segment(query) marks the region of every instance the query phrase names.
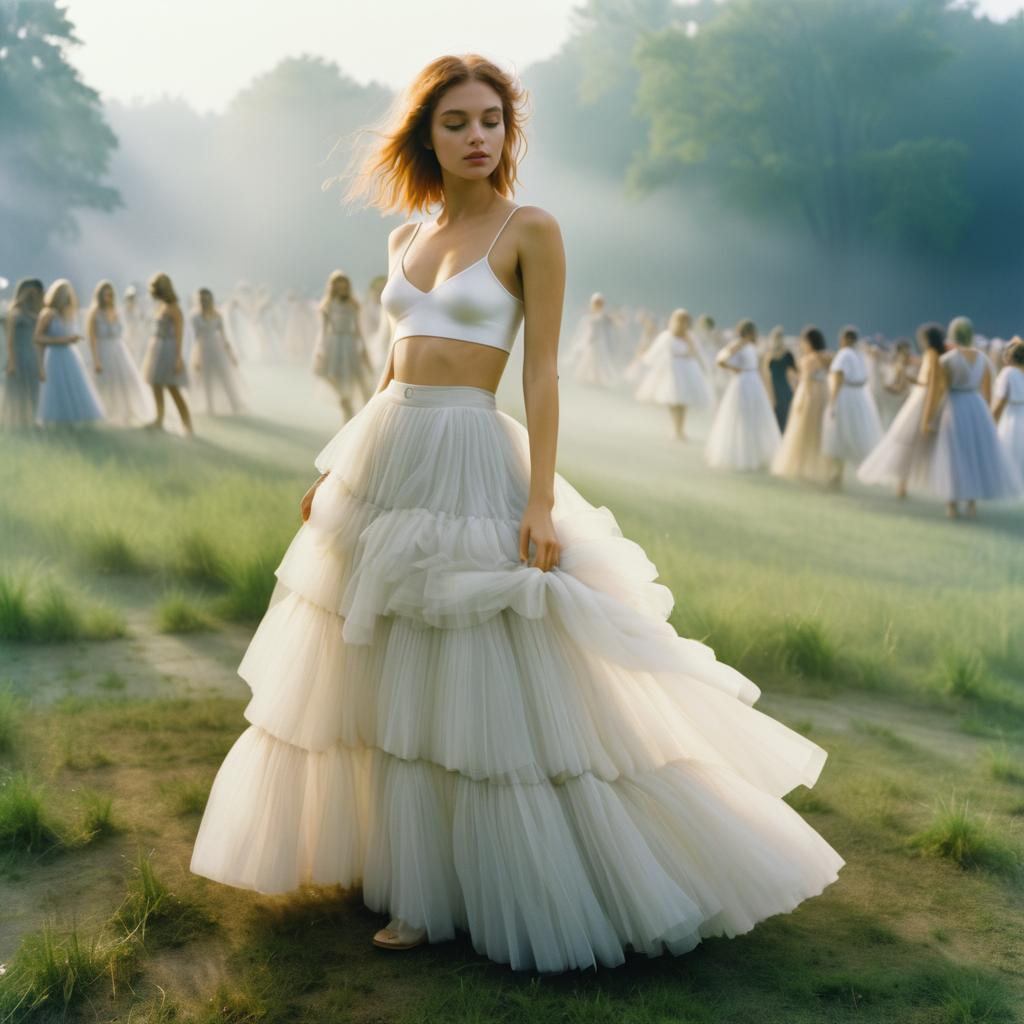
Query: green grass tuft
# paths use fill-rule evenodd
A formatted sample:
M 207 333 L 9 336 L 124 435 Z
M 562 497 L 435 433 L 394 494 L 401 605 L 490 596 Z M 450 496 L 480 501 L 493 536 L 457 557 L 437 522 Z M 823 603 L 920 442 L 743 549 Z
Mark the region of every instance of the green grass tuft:
M 804 676 L 827 681 L 833 676 L 838 661 L 837 646 L 826 626 L 816 618 L 785 619 L 780 628 L 777 641 L 777 655 L 778 667 L 784 672 L 796 672 Z
M 63 840 L 46 813 L 43 793 L 24 772 L 9 773 L 0 780 L 0 848 L 12 852 L 33 854 L 61 845 Z
M 949 860 L 962 869 L 986 869 L 996 874 L 1013 876 L 1019 874 L 1022 860 L 1020 851 L 993 829 L 989 822 L 972 814 L 967 800 L 957 801 L 954 796 L 948 803 L 940 803 L 930 826 L 910 837 L 908 845 L 924 854 Z
M 213 630 L 215 626 L 210 616 L 200 607 L 193 603 L 182 591 L 174 590 L 164 595 L 157 607 L 155 617 L 157 629 L 162 633 L 190 633 Z

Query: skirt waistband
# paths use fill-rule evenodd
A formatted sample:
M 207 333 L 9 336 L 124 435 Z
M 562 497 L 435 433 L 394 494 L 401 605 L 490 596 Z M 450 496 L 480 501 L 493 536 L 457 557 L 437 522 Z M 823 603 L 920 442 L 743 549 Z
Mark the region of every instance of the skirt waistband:
M 486 389 L 462 385 L 422 385 L 412 384 L 392 379 L 381 393 L 391 400 L 400 404 L 432 407 L 459 406 L 492 410 L 496 408 L 496 399 L 494 394 Z

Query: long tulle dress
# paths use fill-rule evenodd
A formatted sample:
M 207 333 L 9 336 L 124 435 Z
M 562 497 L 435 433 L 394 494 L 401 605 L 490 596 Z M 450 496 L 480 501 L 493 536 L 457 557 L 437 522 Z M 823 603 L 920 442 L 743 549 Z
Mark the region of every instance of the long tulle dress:
M 705 936 L 742 934 L 766 917 L 791 910 L 835 881 L 844 860 L 782 797 L 799 785 L 814 786 L 828 754 L 819 745 L 753 708 L 760 689 L 698 642 L 680 637 L 667 620 L 674 598 L 641 548 L 623 535 L 611 511 L 592 505 L 556 473 L 552 517 L 561 548 L 560 565 L 547 572 L 518 561 L 519 527 L 529 493 L 529 437 L 523 425 L 496 409 L 493 393 L 477 387 L 410 385 L 393 379 L 347 422 L 314 460 L 325 478 L 276 572 L 277 587 L 238 670 L 251 689 L 243 730 L 216 774 L 194 846 L 191 871 L 233 886 L 280 894 L 308 884 L 358 886 L 369 909 L 401 918 L 437 943 L 466 930 L 476 951 L 513 968 L 551 972 L 622 963 L 626 946 L 649 955 L 687 952 Z
M 852 347 L 845 347 L 838 352 L 830 366 L 830 373 L 843 372 L 843 381 L 831 406 L 826 405 L 822 429 L 822 451 L 824 455 L 839 462 L 860 463 L 875 447 L 881 439 L 883 431 L 875 400 L 868 386 L 868 369 L 863 356 Z
M 603 311 L 586 313 L 575 333 L 575 337 L 567 353 L 567 360 L 573 380 L 585 386 L 609 389 L 614 388 L 618 379 L 618 373 L 614 358 L 613 334 L 614 324 L 609 313 Z
M 713 398 L 710 385 L 696 353 L 696 344 L 692 339 L 680 337 L 665 329 L 656 337 L 640 359 L 646 370 L 635 391 L 635 398 L 639 401 L 698 409 L 706 408 L 712 404 Z
M 939 421 L 931 468 L 930 493 L 948 502 L 983 499 L 995 500 L 1019 497 L 1024 489 L 1020 473 L 999 441 L 991 411 L 979 391 L 985 372 L 992 368 L 984 352 L 978 351 L 972 364 L 959 348 L 940 356 L 940 364 L 949 370 L 949 387 Z
M 322 316 L 322 325 L 314 354 L 313 374 L 329 383 L 338 397 L 358 404 L 366 400 L 371 389 L 366 369 L 361 359 L 364 343 L 359 330 L 357 307 L 352 303 L 331 299 L 326 312 Z
M 761 376 L 756 346 L 750 342 L 740 346 L 726 362 L 737 368 L 719 403 L 705 447 L 705 459 L 711 467 L 744 471 L 753 471 L 768 467 L 780 445 L 781 435 L 768 393 Z
M 13 373 L 6 373 L 10 366 L 5 364 L 2 408 L 0 412 L 0 425 L 6 428 L 28 428 L 35 425 L 40 385 L 38 354 L 33 338 L 37 320 L 37 316 L 24 310 L 17 310 L 8 321 L 10 331 L 9 348 L 13 350 Z
M 1024 476 L 1024 372 L 1017 366 L 1007 365 L 998 373 L 992 394 L 996 401 L 1006 398 L 1006 403 L 997 426 L 997 434 L 1002 445 L 1022 476 Z
M 184 344 L 182 344 L 182 365 L 180 370 L 177 369 L 177 347 L 174 321 L 169 311 L 164 310 L 154 321 L 142 366 L 142 374 L 147 383 L 156 386 L 183 388 L 189 386 L 189 377 L 184 355 Z
M 772 474 L 791 479 L 801 479 L 813 482 L 826 482 L 832 471 L 832 463 L 821 451 L 821 438 L 824 412 L 828 399 L 827 373 L 817 353 L 805 353 L 799 361 L 800 375 L 781 443 L 772 461 L 771 468 Z
M 192 360 L 192 373 L 202 383 L 207 413 L 214 413 L 216 409 L 216 400 L 219 396 L 232 414 L 239 414 L 245 410 L 244 390 L 241 375 L 231 356 L 221 313 L 206 318 L 200 311 L 192 314 L 191 320 L 195 341 Z
M 904 486 L 909 490 L 924 492 L 928 490 L 935 439 L 934 431 L 925 434 L 922 430 L 925 404 L 930 377 L 937 370 L 938 356 L 933 350 L 925 354 L 916 382 L 911 384 L 909 394 L 882 438 L 861 464 L 856 475 L 863 484 L 885 486 Z
M 44 379 L 41 383 L 36 418 L 37 424 L 76 424 L 102 421 L 105 417 L 105 409 L 78 348 L 78 342 L 67 344 L 47 344 L 44 349 Z M 55 314 L 46 326 L 45 334 L 55 338 L 77 333 L 75 324 Z
M 124 340 L 122 322 L 119 316 L 111 321 L 103 311 L 99 309 L 95 317 L 96 346 L 99 358 L 100 373 L 94 372 L 93 379 L 104 406 L 109 421 L 116 425 L 131 426 L 149 422 L 156 414 L 153 396 L 143 379 Z

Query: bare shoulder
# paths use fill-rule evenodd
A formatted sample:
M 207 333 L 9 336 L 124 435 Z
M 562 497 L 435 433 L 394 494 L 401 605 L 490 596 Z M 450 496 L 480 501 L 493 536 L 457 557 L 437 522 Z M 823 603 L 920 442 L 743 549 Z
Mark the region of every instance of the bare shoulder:
M 417 222 L 413 221 L 409 221 L 396 227 L 389 232 L 388 239 L 388 244 L 389 252 L 393 250 L 409 237 L 416 227 Z
M 561 233 L 558 221 L 550 212 L 540 207 L 531 205 L 524 205 L 517 208 L 515 220 L 517 224 L 517 229 L 526 236 L 537 238 L 559 238 Z

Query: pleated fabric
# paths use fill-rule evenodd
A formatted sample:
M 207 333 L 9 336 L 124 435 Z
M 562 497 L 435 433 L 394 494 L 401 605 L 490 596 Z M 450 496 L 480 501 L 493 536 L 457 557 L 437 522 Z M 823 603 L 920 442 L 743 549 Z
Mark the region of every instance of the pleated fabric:
M 530 483 L 527 430 L 496 408 L 492 393 L 478 388 L 411 385 L 393 381 L 339 431 L 315 460 L 327 477 L 280 564 L 272 600 L 238 669 L 252 691 L 244 713 L 248 723 L 217 772 L 193 851 L 191 871 L 233 886 L 280 894 L 305 885 L 361 885 L 366 906 L 424 928 L 433 943 L 467 931 L 476 950 L 499 963 L 546 972 L 621 964 L 628 949 L 651 955 L 688 952 L 706 935 L 740 935 L 768 916 L 789 911 L 836 880 L 844 861 L 781 797 L 798 785 L 814 786 L 827 756 L 823 748 L 753 708 L 760 689 L 698 642 L 680 637 L 666 620 L 674 600 L 641 547 L 623 536 L 610 510 L 592 505 L 557 474 L 553 518 L 561 547 L 560 566 L 548 572 L 518 562 L 518 530 Z

